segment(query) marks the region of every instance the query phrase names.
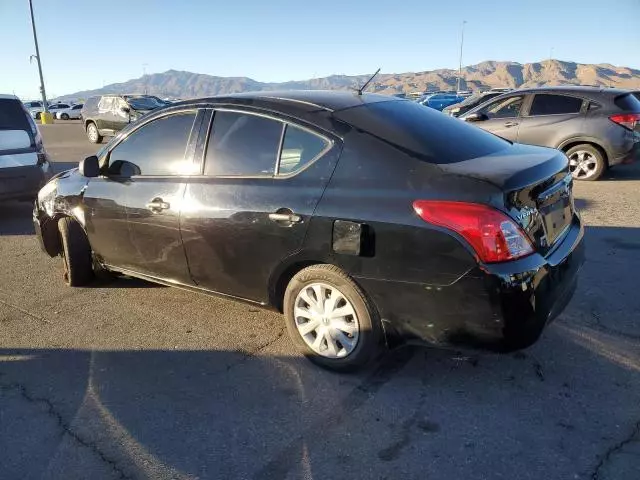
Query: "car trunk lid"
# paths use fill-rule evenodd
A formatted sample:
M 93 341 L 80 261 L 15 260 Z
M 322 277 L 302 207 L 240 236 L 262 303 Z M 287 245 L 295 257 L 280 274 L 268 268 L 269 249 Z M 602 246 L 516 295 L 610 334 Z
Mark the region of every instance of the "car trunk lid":
M 440 165 L 445 172 L 485 181 L 499 188 L 503 193 L 498 205 L 494 205 L 515 220 L 529 236 L 539 253 L 546 254 L 568 229 L 573 219 L 574 209 L 571 177 L 566 156 L 562 152 L 551 149 L 516 144 L 493 154 L 460 162 Z

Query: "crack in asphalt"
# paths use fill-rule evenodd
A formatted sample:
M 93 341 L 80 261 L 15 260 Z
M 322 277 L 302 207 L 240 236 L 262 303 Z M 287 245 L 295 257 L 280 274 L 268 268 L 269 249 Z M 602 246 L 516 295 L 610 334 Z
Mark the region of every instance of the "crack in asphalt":
M 614 335 L 617 335 L 630 340 L 640 340 L 640 334 L 636 334 L 632 333 L 624 332 L 606 325 L 602 323 L 599 313 L 595 310 L 591 310 L 591 317 L 595 320 L 595 324 L 590 325 L 597 330 Z
M 99 449 L 97 445 L 85 440 L 70 428 L 70 425 L 66 423 L 62 415 L 58 412 L 53 404 L 49 399 L 42 397 L 35 397 L 30 394 L 24 385 L 18 383 L 0 384 L 0 389 L 17 391 L 21 397 L 31 403 L 38 404 L 42 404 L 46 407 L 48 415 L 55 419 L 63 434 L 67 434 L 79 444 L 87 448 L 99 457 L 103 462 L 111 467 L 121 480 L 133 480 L 132 476 L 126 474 L 122 468 L 118 466 L 117 462 L 109 458 Z
M 623 448 L 628 444 L 632 442 L 640 439 L 640 421 L 635 423 L 634 427 L 631 432 L 626 438 L 609 448 L 602 456 L 599 462 L 596 466 L 591 476 L 591 480 L 600 480 L 600 473 L 603 467 L 608 463 L 612 456 Z
M 244 363 L 248 360 L 255 357 L 255 356 L 269 347 L 278 341 L 285 334 L 286 328 L 284 325 L 274 338 L 259 346 L 255 349 L 244 353 L 242 357 L 239 361 L 232 363 L 227 366 L 227 372 L 231 370 L 231 369 Z
M 4 300 L 0 299 L 0 303 L 8 307 L 18 311 L 32 318 L 45 324 L 51 324 L 51 322 L 47 320 L 43 317 L 13 304 Z
M 352 390 L 334 409 L 334 415 L 329 418 L 322 418 L 304 430 L 300 435 L 296 435 L 289 444 L 285 447 L 259 470 L 252 476 L 256 480 L 270 480 L 286 478 L 289 472 L 293 467 L 303 456 L 305 443 L 317 438 L 317 432 L 322 431 L 324 437 L 329 431 L 337 426 L 342 425 L 345 415 L 351 414 L 372 398 L 386 384 L 395 377 L 404 368 L 414 355 L 414 349 L 404 348 L 395 353 L 393 357 L 383 359 L 381 364 L 359 385 Z

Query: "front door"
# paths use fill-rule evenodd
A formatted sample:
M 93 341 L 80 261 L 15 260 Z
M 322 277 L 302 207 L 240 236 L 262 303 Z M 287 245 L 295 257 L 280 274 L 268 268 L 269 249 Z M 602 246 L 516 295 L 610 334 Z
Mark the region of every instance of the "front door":
M 521 117 L 517 141 L 526 144 L 546 146 L 555 148 L 567 136 L 567 132 L 581 132 L 586 114 L 586 102 L 582 98 L 566 95 L 541 93 L 534 95 L 530 108 Z
M 246 112 L 217 111 L 214 117 L 204 164 L 204 175 L 190 178 L 186 191 L 181 221 L 184 245 L 192 275 L 198 286 L 219 292 L 262 302 L 267 301 L 270 278 L 280 263 L 301 248 L 310 219 L 335 167 L 340 149 L 338 142 L 323 135 L 274 118 L 259 116 Z
M 194 110 L 187 110 L 168 114 L 143 125 L 131 133 L 109 152 L 109 168 L 127 169 L 129 179 L 126 183 L 125 205 L 129 232 L 133 248 L 132 262 L 122 266 L 143 274 L 178 283 L 192 284 L 185 256 L 180 229 L 180 217 L 188 175 L 193 173 L 193 158 L 190 137 L 198 113 Z M 193 134 L 194 141 L 198 133 Z
M 513 142 L 517 139 L 520 122 L 520 112 L 525 97 L 522 95 L 518 95 L 496 100 L 477 112 L 485 115 L 487 119 L 475 122 L 475 125 L 494 134 Z

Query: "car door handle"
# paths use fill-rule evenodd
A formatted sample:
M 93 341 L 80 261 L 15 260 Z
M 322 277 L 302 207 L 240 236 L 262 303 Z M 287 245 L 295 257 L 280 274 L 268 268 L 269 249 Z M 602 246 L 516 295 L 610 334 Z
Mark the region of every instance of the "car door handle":
M 149 210 L 153 211 L 157 211 L 166 210 L 170 208 L 170 204 L 166 202 L 165 202 L 160 198 L 154 198 L 151 202 L 147 203 L 146 206 Z
M 300 223 L 302 220 L 301 216 L 291 213 L 292 214 L 284 213 L 269 213 L 269 219 L 275 222 L 290 223 Z
M 512 122 L 508 121 L 510 122 L 505 122 L 504 125 L 506 127 L 512 127 L 517 126 L 520 124 L 517 122 Z

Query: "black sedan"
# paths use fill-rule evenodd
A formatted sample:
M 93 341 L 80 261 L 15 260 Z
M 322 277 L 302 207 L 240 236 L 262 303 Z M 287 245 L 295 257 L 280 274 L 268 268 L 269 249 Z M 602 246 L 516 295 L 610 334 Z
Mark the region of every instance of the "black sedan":
M 40 191 L 34 210 L 34 223 L 45 253 L 63 258 L 64 280 L 73 287 L 89 283 L 97 270 L 115 272 L 173 286 L 240 299 L 282 311 L 293 343 L 310 359 L 327 368 L 343 370 L 367 364 L 391 338 L 447 346 L 468 346 L 503 351 L 526 347 L 536 341 L 546 325 L 561 312 L 573 294 L 584 257 L 582 222 L 575 210 L 567 158 L 558 150 L 514 144 L 409 101 L 380 95 L 339 92 L 267 92 L 186 101 L 155 111 L 116 135 L 97 155 L 81 161 L 78 168 L 58 175 Z

